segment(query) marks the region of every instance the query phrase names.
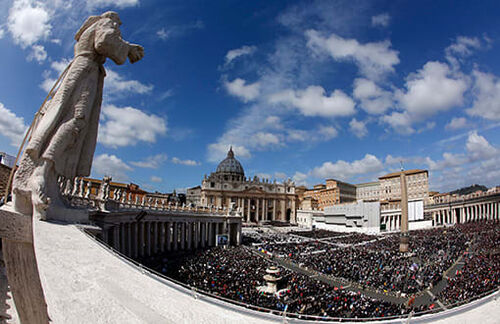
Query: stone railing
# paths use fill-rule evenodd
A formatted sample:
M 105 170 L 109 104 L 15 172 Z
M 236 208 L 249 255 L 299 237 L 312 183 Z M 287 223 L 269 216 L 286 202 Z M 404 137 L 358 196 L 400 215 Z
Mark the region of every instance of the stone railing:
M 212 206 L 208 207 L 204 206 L 194 206 L 183 204 L 169 202 L 166 198 L 161 198 L 150 196 L 146 194 L 142 196 L 136 195 L 134 199 L 132 194 L 119 189 L 110 190 L 110 184 L 111 178 L 105 177 L 100 185 L 97 196 L 91 193 L 92 182 L 81 178 L 77 178 L 73 181 L 61 178 L 59 181 L 61 193 L 71 207 L 84 208 L 103 211 L 149 210 L 154 211 L 169 211 L 206 214 L 227 215 L 241 215 L 241 208 L 236 209 L 229 207 L 218 207 Z
M 472 193 L 465 195 L 448 195 L 437 197 L 433 197 L 433 198 L 429 203 L 430 205 L 437 204 L 456 202 L 461 202 L 466 201 L 471 199 L 482 198 L 486 198 L 486 197 L 500 194 L 500 187 L 496 187 L 492 188 L 487 191 L 480 191 Z

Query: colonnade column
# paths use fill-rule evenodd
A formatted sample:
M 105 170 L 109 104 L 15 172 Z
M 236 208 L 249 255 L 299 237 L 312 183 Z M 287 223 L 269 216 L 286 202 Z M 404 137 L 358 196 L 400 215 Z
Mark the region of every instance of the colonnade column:
M 247 209 L 246 222 L 248 223 L 250 220 L 250 214 L 251 210 L 250 207 L 251 203 L 250 205 L 250 200 L 251 199 L 247 198 Z
M 176 251 L 178 250 L 178 224 L 177 222 L 173 222 L 173 238 L 172 236 L 173 244 L 173 250 Z
M 193 223 L 189 222 L 186 224 L 187 228 L 187 249 L 190 250 L 192 249 L 192 224 Z
M 126 231 L 127 247 L 127 251 L 126 255 L 130 257 L 132 256 L 132 244 L 133 246 L 132 236 L 131 223 L 127 223 L 126 226 Z
M 165 232 L 166 230 L 166 250 L 169 251 L 171 250 L 171 240 L 172 242 L 171 235 L 172 237 L 171 230 L 171 222 L 167 222 L 166 225 Z
M 162 252 L 162 254 L 165 250 L 165 224 L 164 222 L 160 222 L 159 225 L 160 244 L 160 252 Z

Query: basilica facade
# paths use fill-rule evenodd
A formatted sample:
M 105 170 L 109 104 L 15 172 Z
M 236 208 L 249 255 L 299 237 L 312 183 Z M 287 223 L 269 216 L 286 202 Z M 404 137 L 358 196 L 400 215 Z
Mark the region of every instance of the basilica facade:
M 245 176 L 244 170 L 239 161 L 235 157 L 232 148 L 228 152 L 227 156 L 218 166 L 216 171 L 203 178 L 201 187 L 197 187 L 188 189 L 188 201 L 192 200 L 198 202 L 200 206 L 228 208 L 232 206 L 238 209 L 242 215 L 244 222 L 251 223 L 261 223 L 269 221 L 296 223 L 296 216 L 297 196 L 295 190 L 295 184 L 290 180 L 280 183 L 266 179 L 259 179 L 256 175 L 252 178 Z M 190 198 L 190 190 L 194 196 Z

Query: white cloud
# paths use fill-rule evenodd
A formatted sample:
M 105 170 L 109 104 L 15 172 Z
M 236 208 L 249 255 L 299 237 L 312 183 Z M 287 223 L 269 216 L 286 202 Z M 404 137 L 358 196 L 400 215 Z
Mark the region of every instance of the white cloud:
M 210 144 L 208 146 L 208 160 L 212 162 L 219 162 L 226 157 L 231 145 L 237 159 L 244 158 L 249 158 L 251 155 L 249 149 L 242 145 L 235 145 L 231 142 L 227 143 L 226 144 L 224 139 L 221 139 L 219 142 Z
M 36 60 L 36 61 L 40 63 L 46 60 L 47 56 L 47 52 L 45 50 L 44 46 L 38 45 L 33 45 L 32 47 L 32 51 L 28 57 L 28 61 Z
M 138 6 L 139 4 L 139 0 L 86 0 L 87 2 L 88 7 L 92 9 L 106 7 L 115 7 L 123 9 L 123 8 L 130 7 Z
M 175 164 L 179 164 L 189 166 L 195 166 L 200 165 L 200 163 L 194 160 L 188 160 L 190 159 L 183 160 L 173 156 L 172 161 Z
M 131 162 L 131 164 L 138 167 L 145 168 L 158 169 L 167 159 L 168 158 L 166 154 L 158 154 L 156 155 L 150 156 L 145 159 L 142 161 L 135 161 Z
M 167 130 L 166 121 L 164 118 L 157 116 L 153 114 L 149 115 L 133 107 L 125 107 L 121 108 L 113 105 L 108 105 L 103 107 L 101 117 L 101 123 L 99 131 L 98 141 L 104 145 L 112 147 L 127 146 L 136 145 L 139 141 L 151 143 L 156 142 L 156 137 L 165 134 Z
M 467 119 L 463 117 L 453 117 L 451 121 L 447 124 L 446 123 L 445 129 L 450 130 L 455 130 L 464 128 L 468 126 L 467 121 Z
M 287 141 L 292 142 L 304 142 L 311 143 L 316 142 L 327 141 L 334 138 L 338 136 L 338 130 L 332 126 L 326 126 L 322 125 L 311 130 L 293 129 L 286 129 L 286 137 Z
M 24 122 L 24 118 L 16 116 L 17 115 L 7 108 L 0 102 L 0 134 L 10 139 L 12 147 L 13 146 L 18 148 L 21 143 L 28 126 Z
M 271 175 L 266 173 L 258 173 L 255 175 L 261 179 L 271 179 Z
M 400 104 L 411 116 L 416 121 L 420 121 L 437 113 L 463 104 L 463 95 L 467 88 L 467 82 L 460 78 L 453 77 L 447 64 L 432 61 L 426 63 L 421 70 L 409 75 L 406 80 L 406 91 L 397 91 L 396 96 Z
M 350 122 L 349 124 L 350 130 L 353 134 L 359 138 L 361 138 L 365 137 L 368 133 L 368 131 L 366 127 L 366 122 L 356 120 L 356 118 L 353 118 Z
M 390 15 L 386 13 L 384 13 L 382 14 L 376 15 L 371 17 L 371 22 L 372 26 L 376 27 L 378 26 L 382 27 L 386 27 L 389 25 L 390 21 Z
M 252 144 L 256 147 L 261 148 L 276 146 L 281 146 L 282 142 L 279 135 L 267 132 L 259 132 L 255 134 L 254 134 L 251 139 Z
M 309 48 L 318 53 L 328 53 L 333 59 L 341 61 L 351 60 L 355 62 L 359 68 L 361 74 L 371 79 L 378 78 L 387 73 L 394 71 L 394 66 L 399 64 L 398 51 L 390 49 L 391 45 L 390 41 L 375 42 L 363 44 L 359 43 L 356 39 L 346 39 L 332 33 L 328 38 L 322 37 L 316 30 L 309 30 L 305 33 L 308 40 L 307 45 Z
M 40 40 L 46 39 L 50 34 L 52 27 L 50 23 L 50 14 L 43 6 L 41 2 L 28 0 L 15 0 L 9 12 L 7 26 L 15 43 L 25 48 L 34 44 Z
M 445 50 L 445 56 L 448 61 L 454 69 L 458 69 L 461 62 L 464 58 L 470 56 L 473 52 L 473 50 L 480 49 L 482 46 L 481 41 L 476 37 L 472 37 L 458 36 L 455 42 L 449 46 Z
M 320 126 L 318 132 L 318 133 L 323 139 L 324 140 L 329 140 L 334 138 L 337 137 L 338 133 L 337 129 L 332 126 Z
M 364 158 L 360 160 L 356 160 L 352 162 L 347 162 L 339 159 L 336 163 L 329 162 L 325 162 L 319 167 L 314 168 L 311 172 L 311 175 L 318 178 L 333 178 L 341 180 L 347 180 L 354 176 L 370 173 L 377 172 L 383 170 L 383 163 L 375 156 L 370 154 L 366 154 Z
M 251 84 L 246 84 L 246 81 L 240 78 L 236 78 L 235 80 L 231 81 L 224 81 L 224 85 L 229 94 L 240 98 L 243 102 L 247 102 L 255 99 L 259 96 L 260 90 L 260 83 L 256 82 Z
M 482 136 L 478 135 L 476 131 L 470 133 L 466 143 L 466 149 L 470 156 L 473 161 L 481 160 L 485 160 L 493 157 L 498 154 L 498 150 L 494 147 Z
M 269 103 L 282 103 L 286 105 L 290 105 L 298 109 L 304 116 L 320 116 L 324 117 L 347 116 L 352 115 L 355 111 L 354 109 L 355 103 L 350 97 L 340 90 L 336 89 L 329 96 L 325 94 L 324 88 L 320 86 L 310 86 L 303 90 L 286 90 L 272 95 L 269 99 Z
M 383 90 L 372 81 L 364 78 L 357 78 L 354 82 L 354 86 L 353 97 L 361 101 L 361 108 L 370 114 L 382 114 L 389 108 L 393 105 L 392 94 L 391 92 Z
M 161 29 L 156 32 L 158 33 L 156 33 L 159 38 L 163 40 L 166 40 L 169 36 L 166 30 L 164 29 L 166 28 L 161 28 Z
M 477 70 L 473 70 L 474 81 L 473 92 L 474 100 L 471 108 L 467 109 L 466 112 L 471 116 L 476 116 L 491 120 L 500 121 L 500 80 L 495 75 L 488 73 L 484 73 Z
M 115 95 L 118 94 L 122 95 L 131 93 L 138 94 L 146 94 L 150 93 L 153 89 L 153 85 L 148 85 L 144 84 L 139 81 L 135 80 L 127 80 L 122 76 L 116 72 L 110 69 L 107 69 L 106 76 L 104 84 L 104 88 L 105 94 Z
M 237 49 L 230 50 L 226 53 L 225 60 L 225 64 L 227 65 L 237 58 L 246 55 L 250 55 L 254 53 L 257 49 L 257 47 L 255 46 L 249 46 L 245 45 Z
M 308 175 L 297 171 L 292 178 L 292 180 L 296 183 L 294 184 L 301 186 L 299 185 L 307 186 L 308 184 Z
M 0 39 L 2 39 L 4 37 L 5 33 L 4 29 L 2 28 L 0 28 Z
M 155 34 L 163 41 L 174 38 L 181 37 L 194 30 L 203 29 L 205 26 L 202 20 L 198 20 L 192 23 L 188 23 L 181 25 L 176 25 L 172 26 L 164 27 L 160 29 Z
M 412 122 L 411 118 L 407 112 L 399 113 L 401 112 L 393 112 L 389 115 L 381 116 L 381 121 L 390 125 L 396 132 L 400 134 L 407 135 L 411 134 L 415 132 L 415 130 L 412 126 Z
M 102 154 L 95 157 L 93 163 L 93 170 L 96 175 L 105 176 L 112 176 L 115 181 L 127 181 L 128 177 L 126 173 L 128 171 L 132 171 L 133 169 L 118 157 L 114 155 Z
M 160 183 L 164 180 L 160 177 L 156 176 L 151 176 L 150 180 L 155 183 Z

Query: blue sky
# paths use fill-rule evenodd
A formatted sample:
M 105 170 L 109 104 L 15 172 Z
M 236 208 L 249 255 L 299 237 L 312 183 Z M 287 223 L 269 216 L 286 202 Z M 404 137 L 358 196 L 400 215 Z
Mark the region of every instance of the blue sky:
M 204 174 L 213 172 L 231 144 L 247 174 L 279 179 L 292 178 L 298 184 L 312 185 L 333 177 L 354 183 L 372 181 L 382 174 L 398 169 L 401 160 L 407 168 L 424 168 L 430 171 L 431 190 L 446 191 L 475 183 L 491 186 L 500 184 L 500 78 L 500 35 L 498 25 L 500 4 L 496 1 L 185 1 L 120 0 L 52 1 L 15 0 L 0 2 L 0 151 L 15 154 L 22 135 L 52 84 L 72 56 L 74 34 L 87 16 L 113 10 L 121 14 L 123 39 L 144 45 L 146 55 L 140 63 L 117 66 L 108 61 L 99 137 L 93 165 L 93 176 L 112 175 L 115 180 L 137 183 L 150 190 L 168 191 L 199 185 Z

